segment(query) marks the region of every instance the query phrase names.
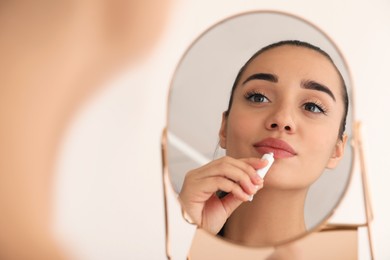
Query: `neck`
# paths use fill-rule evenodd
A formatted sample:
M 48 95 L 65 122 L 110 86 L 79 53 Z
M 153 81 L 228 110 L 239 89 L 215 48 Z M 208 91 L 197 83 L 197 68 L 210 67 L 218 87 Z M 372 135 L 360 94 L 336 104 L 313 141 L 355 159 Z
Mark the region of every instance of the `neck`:
M 306 230 L 304 218 L 304 205 L 307 189 L 297 190 L 284 190 L 268 189 L 264 188 L 256 194 L 253 202 L 244 203 L 233 213 L 226 223 L 225 228 L 225 237 L 237 242 L 255 246 L 275 244 L 295 237 L 301 234 Z

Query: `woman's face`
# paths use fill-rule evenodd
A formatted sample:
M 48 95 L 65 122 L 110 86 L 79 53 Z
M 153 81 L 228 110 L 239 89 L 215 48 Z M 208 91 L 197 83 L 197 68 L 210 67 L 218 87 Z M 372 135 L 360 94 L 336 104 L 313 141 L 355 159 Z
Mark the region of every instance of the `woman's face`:
M 325 168 L 334 168 L 343 154 L 346 138 L 341 141 L 338 136 L 338 132 L 343 114 L 342 87 L 340 77 L 331 62 L 321 54 L 308 48 L 285 45 L 268 50 L 256 57 L 248 66 L 242 75 L 234 93 L 233 102 L 229 115 L 223 117 L 220 133 L 220 146 L 226 150 L 227 155 L 235 158 L 254 157 L 260 157 L 265 153 L 274 152 L 275 162 L 267 175 L 266 182 L 268 187 L 277 187 L 284 189 L 306 188 L 318 178 Z

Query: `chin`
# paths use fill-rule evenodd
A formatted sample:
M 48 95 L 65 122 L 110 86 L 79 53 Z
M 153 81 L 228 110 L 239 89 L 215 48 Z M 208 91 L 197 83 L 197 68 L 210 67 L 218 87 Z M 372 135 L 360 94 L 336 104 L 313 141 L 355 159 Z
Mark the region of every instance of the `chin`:
M 264 179 L 264 189 L 269 188 L 267 189 L 289 190 L 299 190 L 308 189 L 312 183 L 310 180 L 304 180 L 297 178 L 300 177 L 295 175 L 297 174 L 283 172 L 285 173 L 283 174 L 279 171 L 269 171 L 265 178 Z

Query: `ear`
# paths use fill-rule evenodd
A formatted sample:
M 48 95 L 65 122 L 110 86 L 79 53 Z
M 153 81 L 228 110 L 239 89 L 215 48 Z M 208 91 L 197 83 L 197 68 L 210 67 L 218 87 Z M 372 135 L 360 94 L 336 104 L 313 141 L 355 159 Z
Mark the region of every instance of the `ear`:
M 331 157 L 328 162 L 327 167 L 328 169 L 332 169 L 336 167 L 342 158 L 344 154 L 344 150 L 346 142 L 347 142 L 348 136 L 344 134 L 341 141 L 340 139 L 339 139 L 336 144 L 333 152 Z
M 226 144 L 227 126 L 227 119 L 226 110 L 222 115 L 222 119 L 220 128 L 219 133 L 219 144 L 221 148 L 226 149 Z

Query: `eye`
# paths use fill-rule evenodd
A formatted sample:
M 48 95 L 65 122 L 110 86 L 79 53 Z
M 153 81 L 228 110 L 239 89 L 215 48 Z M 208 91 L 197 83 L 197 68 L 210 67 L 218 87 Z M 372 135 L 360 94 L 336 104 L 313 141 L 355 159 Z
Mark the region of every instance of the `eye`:
M 310 112 L 315 113 L 319 113 L 326 114 L 326 110 L 324 106 L 318 103 L 312 102 L 308 102 L 303 105 L 304 109 Z
M 264 95 L 260 93 L 256 92 L 249 92 L 245 94 L 245 98 L 250 101 L 256 103 L 267 103 L 271 101 Z

